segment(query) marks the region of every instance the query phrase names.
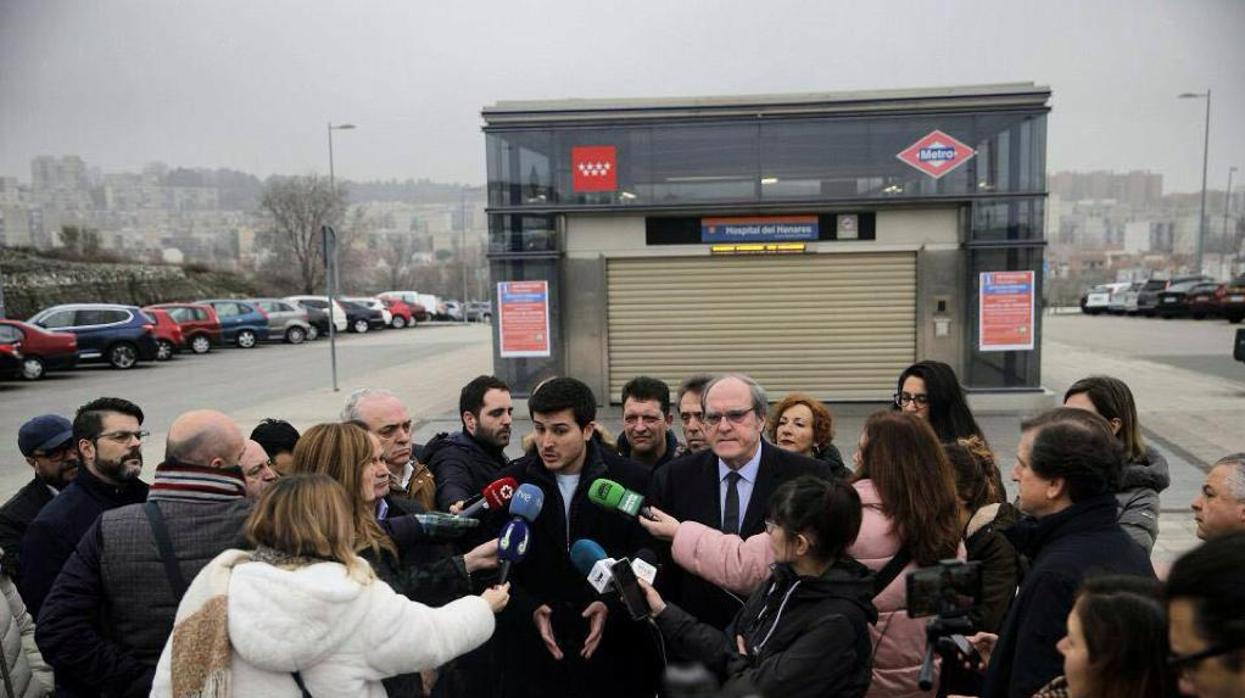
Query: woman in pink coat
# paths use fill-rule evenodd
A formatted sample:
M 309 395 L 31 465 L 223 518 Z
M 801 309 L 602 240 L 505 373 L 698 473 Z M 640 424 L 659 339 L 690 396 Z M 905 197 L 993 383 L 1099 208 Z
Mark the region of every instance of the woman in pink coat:
M 916 686 L 925 648 L 925 619 L 911 619 L 906 615 L 904 574 L 951 557 L 964 559 L 954 472 L 929 424 L 911 415 L 898 412 L 879 412 L 867 419 L 858 448 L 854 486 L 864 507 L 860 534 L 848 554 L 875 571 L 880 571 L 904 548 L 911 561 L 873 600 L 880 617 L 871 631 L 874 647 L 872 682 L 868 696 L 909 697 L 928 696 Z M 680 522 L 654 508 L 655 520 L 638 519 L 653 536 L 672 541 L 674 562 L 697 575 L 734 592 L 746 595 L 770 575 L 773 556 L 767 535 L 757 535 L 745 540 L 694 522 Z

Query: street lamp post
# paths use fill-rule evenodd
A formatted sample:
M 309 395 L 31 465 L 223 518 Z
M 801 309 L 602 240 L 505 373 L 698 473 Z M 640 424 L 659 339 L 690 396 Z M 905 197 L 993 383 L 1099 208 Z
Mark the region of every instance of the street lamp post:
M 1228 230 L 1230 209 L 1232 200 L 1232 184 L 1233 174 L 1239 169 L 1233 166 L 1229 168 L 1227 184 L 1225 195 L 1223 221 L 1223 239 L 1226 244 L 1228 240 Z
M 333 392 L 339 391 L 337 374 L 335 317 L 334 312 L 338 280 L 338 247 L 335 231 L 326 224 L 322 229 L 326 269 L 326 295 L 328 299 L 328 309 L 331 371 Z M 355 125 L 350 123 L 335 125 L 329 121 L 327 127 L 330 174 L 330 192 L 335 202 L 336 196 L 333 150 L 333 131 L 338 130 L 347 130 L 356 129 Z
M 1207 176 L 1209 141 L 1209 125 L 1211 101 L 1211 92 L 1209 88 L 1203 93 L 1186 92 L 1177 96 L 1181 99 L 1206 99 L 1204 138 L 1204 149 L 1201 200 L 1197 242 L 1196 240 L 1195 264 L 1194 273 L 1198 274 L 1202 273 L 1206 226 L 1206 204 Z

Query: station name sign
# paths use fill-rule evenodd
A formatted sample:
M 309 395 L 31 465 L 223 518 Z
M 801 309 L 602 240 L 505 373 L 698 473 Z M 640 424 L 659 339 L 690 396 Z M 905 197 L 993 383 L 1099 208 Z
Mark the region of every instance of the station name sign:
M 727 217 L 705 218 L 701 219 L 701 243 L 759 243 L 818 240 L 820 231 L 818 215 L 802 216 Z

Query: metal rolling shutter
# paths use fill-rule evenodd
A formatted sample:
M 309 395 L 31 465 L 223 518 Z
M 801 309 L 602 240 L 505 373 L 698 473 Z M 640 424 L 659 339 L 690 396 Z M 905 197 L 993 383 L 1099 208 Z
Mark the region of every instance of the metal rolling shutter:
M 801 255 L 616 259 L 608 260 L 608 360 L 611 401 L 617 401 L 623 383 L 637 375 L 649 375 L 666 381 L 672 388 L 692 373 L 733 371 L 750 374 L 765 387 L 773 399 L 799 389 L 819 399 L 841 401 L 889 400 L 898 374 L 915 359 L 916 262 L 914 253 L 870 253 L 866 254 L 805 254 Z

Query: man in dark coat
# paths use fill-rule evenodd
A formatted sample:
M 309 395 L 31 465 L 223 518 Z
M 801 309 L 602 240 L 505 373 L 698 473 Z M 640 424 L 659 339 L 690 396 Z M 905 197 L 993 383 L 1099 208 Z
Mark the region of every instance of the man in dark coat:
M 498 478 L 498 472 L 510 463 L 504 452 L 510 441 L 513 410 L 509 388 L 506 383 L 493 376 L 482 375 L 469 382 L 460 392 L 459 413 L 463 429 L 452 435 L 438 434 L 424 447 L 423 456 L 436 479 L 436 508 L 446 511 L 479 494 L 483 488 Z
M 677 440 L 672 432 L 673 416 L 671 412 L 670 391 L 667 384 L 657 379 L 646 376 L 637 376 L 624 385 L 621 394 L 623 413 L 623 433 L 618 440 L 618 454 L 648 467 L 654 471 L 684 454 L 686 450 Z
M 61 695 L 147 696 L 161 651 L 172 632 L 176 610 L 187 585 L 209 561 L 228 548 L 245 547 L 242 529 L 252 505 L 246 498 L 245 478 L 239 463 L 247 446 L 240 430 L 225 414 L 202 409 L 179 416 L 170 426 L 165 459 L 156 469 L 147 503 L 124 506 L 104 513 L 86 533 L 54 582 L 39 617 L 35 638 L 46 660 L 53 666 Z M 161 550 L 152 516 L 164 526 L 171 550 Z M 172 578 L 168 563 L 174 564 L 179 577 Z
M 1028 556 L 1032 564 L 1011 607 L 990 657 L 983 695 L 989 698 L 1027 698 L 1063 672 L 1063 658 L 1056 645 L 1066 633 L 1066 618 L 1075 601 L 1076 592 L 1085 578 L 1097 574 L 1124 574 L 1155 578 L 1148 555 L 1117 523 L 1115 491 L 1124 455 L 1106 420 L 1096 414 L 1073 408 L 1058 408 L 1024 422 L 1012 479 L 1018 483 L 1018 504 L 1027 516 L 1005 533 L 1021 554 Z
M 782 483 L 806 474 L 831 480 L 832 474 L 827 463 L 778 449 L 762 439 L 768 402 L 764 391 L 751 377 L 725 374 L 710 381 L 703 394 L 704 416 L 710 449 L 672 461 L 654 474 L 649 501 L 681 521 L 693 521 L 746 538 L 764 531 L 764 520 L 770 497 Z M 662 595 L 704 622 L 723 630 L 741 608 L 743 600 L 679 568 L 666 557 L 657 586 Z
M 48 414 L 33 418 L 20 427 L 18 437 L 19 450 L 34 471 L 34 478 L 0 508 L 0 550 L 4 551 L 0 564 L 4 573 L 14 579 L 20 578 L 20 549 L 22 540 L 30 524 L 44 507 L 73 481 L 79 465 L 77 451 L 74 446 L 72 424 L 63 416 Z
M 569 377 L 549 380 L 528 400 L 535 433 L 535 452 L 517 461 L 504 473 L 542 489 L 545 504 L 531 525 L 527 557 L 513 567 L 511 604 L 507 610 L 508 651 L 504 694 L 510 696 L 652 696 L 658 683 L 655 644 L 644 625 L 629 618 L 617 599 L 599 595 L 572 563 L 568 550 L 580 538 L 596 541 L 613 558 L 631 557 L 651 540 L 635 521 L 591 503 L 587 492 L 598 477 L 613 480 L 629 490 L 644 492 L 648 484 L 648 469 L 611 453 L 594 442 L 595 398 L 587 385 Z
M 22 570 L 18 586 L 32 616 L 36 617 L 54 580 L 86 531 L 104 511 L 146 500 L 148 486 L 138 479 L 142 468 L 142 440 L 148 433 L 141 430 L 143 412 L 138 406 L 124 399 L 105 397 L 91 401 L 78 410 L 73 423 L 74 441 L 82 463 L 73 482 L 43 508 L 30 525 L 23 540 L 21 551 Z

